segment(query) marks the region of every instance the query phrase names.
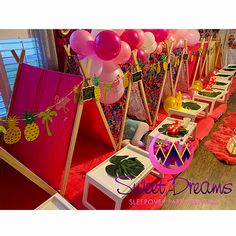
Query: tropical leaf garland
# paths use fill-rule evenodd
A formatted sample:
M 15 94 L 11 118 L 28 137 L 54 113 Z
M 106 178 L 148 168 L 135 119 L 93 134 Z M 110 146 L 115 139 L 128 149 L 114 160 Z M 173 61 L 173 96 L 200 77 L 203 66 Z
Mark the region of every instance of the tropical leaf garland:
M 144 169 L 144 165 L 135 157 L 130 157 L 127 155 L 122 156 L 120 155 L 116 155 L 110 158 L 110 165 L 106 166 L 105 171 L 106 169 L 107 174 L 114 178 L 117 177 L 121 178 L 122 179 L 130 179 L 130 177 L 134 178 L 138 176 Z

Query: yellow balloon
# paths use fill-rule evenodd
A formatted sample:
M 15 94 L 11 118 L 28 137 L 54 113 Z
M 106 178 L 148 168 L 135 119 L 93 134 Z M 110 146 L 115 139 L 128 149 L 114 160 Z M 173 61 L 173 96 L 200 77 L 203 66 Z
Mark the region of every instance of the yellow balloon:
M 168 110 L 171 108 L 176 108 L 177 106 L 177 102 L 178 102 L 176 98 L 177 97 L 168 96 L 165 100 L 163 106 L 164 106 L 164 110 L 168 113 Z
M 200 91 L 204 88 L 198 85 L 194 85 L 190 88 L 195 88 L 196 90 Z
M 197 81 L 194 81 L 194 85 L 196 85 L 202 87 L 203 87 L 203 83 L 199 80 L 195 80 Z

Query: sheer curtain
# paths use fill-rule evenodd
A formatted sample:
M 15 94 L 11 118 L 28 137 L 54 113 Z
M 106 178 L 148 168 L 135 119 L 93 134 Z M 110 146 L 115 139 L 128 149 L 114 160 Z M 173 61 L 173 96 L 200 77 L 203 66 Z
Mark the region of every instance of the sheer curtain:
M 223 29 L 225 30 L 220 30 L 219 34 L 221 38 L 222 43 L 223 55 L 223 63 L 225 66 L 229 64 L 236 64 L 236 49 L 229 48 L 228 43 L 228 37 L 231 31 L 230 29 Z
M 31 36 L 36 38 L 37 40 L 37 44 L 38 48 L 40 51 L 39 55 L 43 58 L 41 58 L 43 66 L 45 68 L 46 68 L 59 71 L 58 70 L 58 62 L 57 58 L 55 42 L 53 32 L 53 30 L 47 29 L 32 29 L 34 30 L 30 30 L 30 32 Z

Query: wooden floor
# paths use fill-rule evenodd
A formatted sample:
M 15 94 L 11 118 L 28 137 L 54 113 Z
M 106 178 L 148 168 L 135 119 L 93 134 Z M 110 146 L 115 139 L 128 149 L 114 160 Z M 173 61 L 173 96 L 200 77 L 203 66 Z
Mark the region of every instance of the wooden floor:
M 177 195 L 173 196 L 173 191 L 170 191 L 167 196 L 166 201 L 162 208 L 164 210 L 190 210 L 197 209 L 201 210 L 214 209 L 236 209 L 236 165 L 227 165 L 224 163 L 217 160 L 212 152 L 208 150 L 204 144 L 205 141 L 211 138 L 212 133 L 216 131 L 218 126 L 222 123 L 222 119 L 228 115 L 224 114 L 215 124 L 215 125 L 208 137 L 201 141 L 199 147 L 195 153 L 194 158 L 189 168 L 178 176 L 186 179 L 190 182 L 197 182 L 201 183 L 206 180 L 212 185 L 213 183 L 217 184 L 221 183 L 223 185 L 228 183 L 232 183 L 232 192 L 226 195 L 216 194 L 201 194 L 203 193 L 195 194 L 190 194 L 189 188 L 182 192 Z M 236 93 L 231 96 L 229 101 L 228 106 L 227 112 L 236 112 Z M 176 187 L 178 193 L 187 186 L 187 182 L 184 180 L 180 180 L 176 182 Z

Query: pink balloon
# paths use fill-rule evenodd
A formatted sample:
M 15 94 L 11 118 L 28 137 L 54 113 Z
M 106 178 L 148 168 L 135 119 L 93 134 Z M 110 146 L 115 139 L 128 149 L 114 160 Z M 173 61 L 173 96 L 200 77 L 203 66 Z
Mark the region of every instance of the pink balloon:
M 182 97 L 183 101 L 185 99 L 191 99 L 191 98 L 190 94 L 186 93 L 182 93 Z
M 111 104 L 116 102 L 122 97 L 124 93 L 123 78 L 123 73 L 121 69 L 119 68 L 115 70 L 108 73 L 103 71 L 101 75 L 100 76 L 100 81 L 99 85 L 101 92 L 101 96 L 100 101 L 105 104 Z M 111 89 L 108 91 L 106 91 L 104 85 L 107 84 L 111 85 Z
M 184 41 L 185 40 L 181 39 L 176 43 L 175 47 L 178 48 L 184 48 Z
M 189 94 L 192 100 L 194 94 L 198 94 L 198 90 L 194 88 L 190 88 L 188 94 L 189 92 Z
M 163 50 L 163 46 L 160 42 L 160 44 L 158 44 L 156 51 L 159 55 Z
M 174 34 L 177 40 L 183 39 L 181 40 L 185 39 L 186 35 L 188 34 L 188 30 L 184 29 L 179 29 L 177 30 L 176 30 L 175 34 Z
M 140 38 L 139 34 L 136 30 L 130 29 L 127 30 L 126 29 L 120 37 L 121 39 L 122 40 L 128 43 L 131 49 L 132 50 L 137 49 L 140 43 Z
M 118 56 L 120 52 L 121 48 L 121 41 L 118 35 L 114 32 L 110 30 L 106 30 L 101 32 L 96 36 L 94 44 L 94 49 L 96 54 L 100 59 L 105 60 L 111 60 Z
M 139 43 L 137 47 L 138 48 L 139 48 L 143 45 L 145 37 L 144 35 L 144 31 L 140 29 L 136 29 L 137 32 L 139 37 Z
M 169 35 L 174 35 L 175 34 L 177 30 L 175 29 L 169 29 Z
M 188 46 L 193 46 L 197 44 L 199 42 L 200 38 L 200 32 L 199 34 L 198 30 L 189 30 L 187 35 L 186 36 Z
M 118 65 L 112 61 L 104 61 L 103 64 L 103 69 L 102 73 L 109 73 L 116 70 L 120 68 L 119 65 Z
M 144 65 L 147 61 L 148 57 L 148 54 L 145 52 L 146 51 L 140 48 L 137 50 L 137 59 L 141 60 Z
M 169 30 L 165 29 L 155 29 L 157 30 L 153 30 L 152 33 L 154 34 L 156 42 L 158 43 L 163 41 L 166 40 L 169 34 Z
M 114 64 L 122 64 L 126 63 L 129 59 L 131 55 L 131 49 L 129 45 L 125 41 L 121 41 L 121 49 L 119 54 L 118 55 L 115 59 L 113 59 Z
M 71 35 L 69 40 L 72 50 L 78 54 L 83 56 L 87 56 L 93 54 L 93 47 L 94 41 L 92 37 L 88 31 L 84 30 L 75 30 Z
M 120 35 L 126 30 L 122 29 L 112 29 L 112 31 L 114 31 L 118 36 L 122 36 Z

